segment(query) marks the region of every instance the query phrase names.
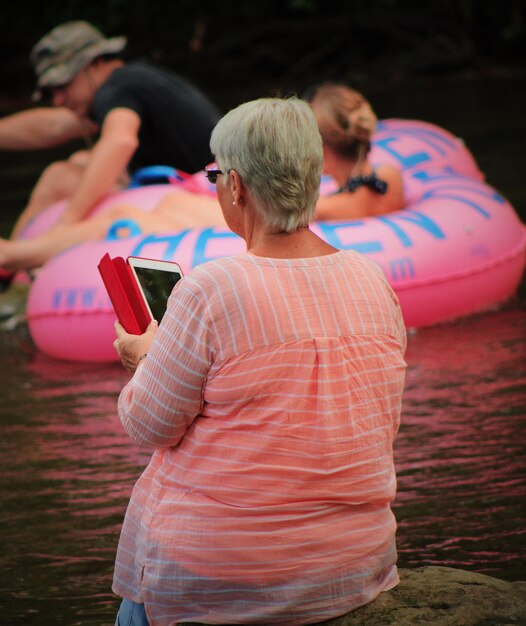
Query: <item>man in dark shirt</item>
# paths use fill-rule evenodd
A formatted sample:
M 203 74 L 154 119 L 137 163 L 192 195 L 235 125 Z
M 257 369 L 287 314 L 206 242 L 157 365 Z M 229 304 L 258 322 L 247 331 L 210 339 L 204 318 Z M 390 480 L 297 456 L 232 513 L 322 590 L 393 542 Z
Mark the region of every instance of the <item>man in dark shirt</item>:
M 30 54 L 37 78 L 37 89 L 33 98 L 39 100 L 46 91 L 54 107 L 41 107 L 17 113 L 0 120 L 0 150 L 27 150 L 53 147 L 78 138 L 89 139 L 98 134 L 98 138 L 91 148 L 73 154 L 67 161 L 53 163 L 44 170 L 31 195 L 28 205 L 19 218 L 11 236 L 16 237 L 31 218 L 52 202 L 67 199 L 69 204 L 60 219 L 63 223 L 79 221 L 110 191 L 126 184 L 129 175 L 139 168 L 150 165 L 168 165 L 189 173 L 202 169 L 211 159 L 209 148 L 210 133 L 221 114 L 202 92 L 182 78 L 145 62 L 126 63 L 118 56 L 127 43 L 124 37 L 105 38 L 103 34 L 87 22 L 73 21 L 58 26 L 40 40 Z

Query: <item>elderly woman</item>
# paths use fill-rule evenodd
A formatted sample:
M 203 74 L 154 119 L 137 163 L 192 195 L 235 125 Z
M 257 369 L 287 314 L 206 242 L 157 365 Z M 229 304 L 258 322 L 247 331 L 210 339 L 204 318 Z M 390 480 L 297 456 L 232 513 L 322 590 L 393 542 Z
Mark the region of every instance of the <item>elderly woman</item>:
M 315 218 L 321 220 L 350 219 L 382 214 L 401 209 L 404 205 L 403 186 L 400 172 L 392 166 L 384 165 L 374 169 L 368 158 L 372 136 L 376 128 L 376 116 L 367 100 L 358 92 L 340 84 L 325 84 L 307 91 L 305 98 L 311 104 L 323 142 L 324 172 L 334 178 L 340 188 L 335 194 L 320 198 L 316 208 Z
M 165 626 L 181 622 L 212 624 L 310 624 L 338 616 L 367 603 L 398 583 L 394 517 L 390 505 L 396 490 L 392 445 L 398 428 L 405 369 L 405 331 L 397 299 L 376 264 L 354 251 L 337 251 L 308 229 L 317 198 L 322 164 L 322 142 L 310 106 L 301 100 L 262 99 L 239 106 L 220 120 L 210 139 L 217 163 L 208 171 L 228 226 L 246 240 L 246 254 L 212 261 L 197 267 L 176 285 L 159 328 L 154 322 L 143 336 L 129 336 L 117 322 L 115 347 L 133 377 L 119 397 L 118 408 L 123 427 L 138 444 L 155 449 L 151 461 L 133 490 L 118 548 L 113 589 L 123 599 L 117 625 L 133 612 L 138 623 Z

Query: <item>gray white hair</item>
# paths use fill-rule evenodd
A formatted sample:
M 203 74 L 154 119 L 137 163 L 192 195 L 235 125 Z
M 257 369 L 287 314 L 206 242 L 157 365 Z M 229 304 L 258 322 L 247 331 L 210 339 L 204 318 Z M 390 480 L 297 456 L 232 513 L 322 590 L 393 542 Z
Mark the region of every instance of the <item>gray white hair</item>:
M 257 206 L 265 223 L 281 231 L 292 232 L 307 225 L 313 217 L 316 203 L 318 199 L 323 158 L 322 141 L 313 112 L 308 104 L 297 98 L 262 98 L 241 105 L 227 113 L 218 123 L 212 132 L 210 147 L 221 170 L 226 173 L 233 169 L 258 200 Z

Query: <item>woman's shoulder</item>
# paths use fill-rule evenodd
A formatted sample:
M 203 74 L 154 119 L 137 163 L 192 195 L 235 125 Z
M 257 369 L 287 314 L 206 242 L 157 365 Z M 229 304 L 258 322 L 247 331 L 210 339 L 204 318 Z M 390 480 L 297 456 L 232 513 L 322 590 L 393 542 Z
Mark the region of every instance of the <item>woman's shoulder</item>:
M 177 300 L 192 303 L 200 303 L 200 306 L 206 308 L 219 301 L 223 301 L 241 289 L 244 282 L 243 276 L 238 257 L 224 257 L 204 262 L 192 268 L 176 285 L 174 291 L 177 295 Z
M 216 283 L 225 280 L 230 280 L 232 274 L 242 273 L 244 266 L 246 270 L 248 253 L 243 253 L 238 255 L 222 257 L 204 262 L 196 266 L 188 273 L 187 278 L 191 280 L 194 284 L 207 285 L 210 283 Z

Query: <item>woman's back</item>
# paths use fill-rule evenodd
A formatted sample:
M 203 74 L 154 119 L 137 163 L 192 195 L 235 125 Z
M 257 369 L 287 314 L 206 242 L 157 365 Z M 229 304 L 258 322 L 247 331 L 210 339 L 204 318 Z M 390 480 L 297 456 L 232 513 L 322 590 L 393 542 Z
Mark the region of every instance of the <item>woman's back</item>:
M 142 585 L 128 573 L 142 571 L 145 600 L 154 615 L 162 615 L 162 602 L 179 608 L 179 619 L 215 619 L 207 623 L 265 623 L 302 624 L 319 621 L 355 608 L 396 584 L 395 522 L 389 506 L 396 488 L 391 445 L 398 426 L 404 371 L 405 331 L 396 298 L 378 269 L 362 256 L 349 251 L 306 259 L 274 259 L 245 255 L 202 265 L 175 289 L 173 305 L 159 330 L 163 353 L 154 352 L 147 376 L 140 371 L 133 401 L 153 415 L 143 437 L 153 445 L 170 445 L 168 389 L 191 414 L 198 402 L 201 416 L 185 425 L 179 446 L 155 452 L 153 462 L 136 486 L 119 548 L 115 590 Z M 198 355 L 199 364 L 172 363 L 172 354 L 181 353 L 181 343 Z M 180 331 L 177 318 L 190 312 L 193 324 L 184 336 Z M 154 510 L 158 523 L 144 535 L 143 515 L 149 518 Z M 203 370 L 208 371 L 201 395 L 194 393 Z M 144 547 L 155 544 L 154 554 Z

